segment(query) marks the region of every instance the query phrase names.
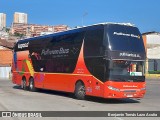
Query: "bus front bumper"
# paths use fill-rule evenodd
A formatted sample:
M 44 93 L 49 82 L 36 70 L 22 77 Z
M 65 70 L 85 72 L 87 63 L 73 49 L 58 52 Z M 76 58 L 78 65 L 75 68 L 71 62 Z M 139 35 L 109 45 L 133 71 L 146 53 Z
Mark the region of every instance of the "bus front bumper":
M 104 98 L 143 98 L 146 92 L 146 89 L 145 88 L 137 89 L 118 89 L 110 86 L 107 88 L 106 89 L 104 93 Z

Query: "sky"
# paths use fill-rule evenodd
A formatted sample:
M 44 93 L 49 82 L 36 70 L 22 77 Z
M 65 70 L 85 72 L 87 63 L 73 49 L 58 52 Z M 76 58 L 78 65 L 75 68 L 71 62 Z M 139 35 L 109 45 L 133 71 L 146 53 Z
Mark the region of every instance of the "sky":
M 32 24 L 51 25 L 57 25 L 64 24 L 70 26 L 68 27 L 73 27 L 85 25 L 90 25 L 105 22 L 131 23 L 138 27 L 139 29 L 142 33 L 146 32 L 157 31 L 155 32 L 160 32 L 160 0 L 0 0 L 0 13 L 5 13 L 7 16 L 7 26 L 10 27 L 13 20 L 13 16 L 14 12 L 20 12 L 27 13 L 28 15 L 28 23 Z

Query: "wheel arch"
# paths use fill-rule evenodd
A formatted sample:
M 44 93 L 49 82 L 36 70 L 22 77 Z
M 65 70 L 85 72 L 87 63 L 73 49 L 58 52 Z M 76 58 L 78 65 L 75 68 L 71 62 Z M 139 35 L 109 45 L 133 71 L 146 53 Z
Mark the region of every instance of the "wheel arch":
M 30 80 L 33 79 L 34 81 L 34 77 L 33 76 L 29 76 L 28 79 L 27 85 L 29 86 Z
M 74 92 L 76 88 L 76 84 L 80 82 L 82 84 L 85 86 L 85 82 L 84 84 L 83 80 L 79 79 L 75 82 L 74 88 Z
M 21 81 L 21 83 L 24 79 L 26 81 L 26 85 L 28 83 L 27 80 L 26 76 L 24 75 L 23 74 Z
M 32 78 L 34 81 L 34 78 L 35 77 L 31 76 L 29 78 L 29 82 Z
M 26 76 L 23 75 L 22 78 L 23 81 L 25 79 L 26 81 Z

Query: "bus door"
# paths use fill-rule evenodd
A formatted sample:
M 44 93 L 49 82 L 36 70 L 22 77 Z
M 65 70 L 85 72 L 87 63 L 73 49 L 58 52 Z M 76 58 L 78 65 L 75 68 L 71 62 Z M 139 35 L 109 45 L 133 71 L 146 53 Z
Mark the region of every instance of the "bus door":
M 104 82 L 103 82 L 105 79 L 105 73 L 106 69 L 105 64 L 96 64 L 93 68 L 93 74 L 94 76 L 92 78 L 92 92 L 93 90 L 92 95 L 95 96 L 103 96 L 104 89 L 103 86 Z

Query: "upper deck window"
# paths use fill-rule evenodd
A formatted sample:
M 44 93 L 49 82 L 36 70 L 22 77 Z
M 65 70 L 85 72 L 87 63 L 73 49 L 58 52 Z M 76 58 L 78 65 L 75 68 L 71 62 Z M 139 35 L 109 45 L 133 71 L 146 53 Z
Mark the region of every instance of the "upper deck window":
M 138 52 L 145 52 L 145 48 L 144 47 L 142 38 L 140 33 L 138 29 L 139 28 L 129 26 L 117 25 L 111 24 L 113 25 L 108 25 L 107 28 L 107 35 L 110 45 L 110 49 L 113 50 L 127 51 Z

